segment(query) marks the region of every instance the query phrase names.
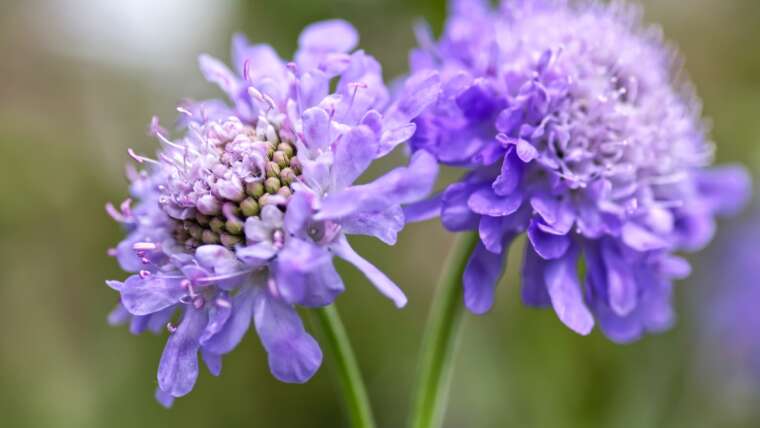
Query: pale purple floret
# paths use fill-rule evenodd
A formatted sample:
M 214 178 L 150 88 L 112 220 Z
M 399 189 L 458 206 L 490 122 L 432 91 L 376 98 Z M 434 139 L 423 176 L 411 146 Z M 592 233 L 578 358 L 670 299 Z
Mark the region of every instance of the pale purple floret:
M 415 120 L 418 130 L 409 143 L 414 153 L 430 152 L 443 164 L 465 168 L 469 172 L 435 199 L 406 209 L 409 220 L 439 216 L 449 231 L 477 231 L 481 239 L 464 273 L 464 301 L 469 310 L 480 315 L 492 308 L 495 286 L 504 271 L 507 252 L 516 236 L 528 235 L 521 275 L 524 303 L 538 307 L 553 307 L 561 321 L 580 334 L 589 334 L 596 319 L 607 336 L 617 342 L 631 342 L 646 332 L 664 330 L 674 321 L 670 303 L 672 281 L 690 273 L 688 263 L 672 254 L 678 251 L 694 251 L 704 246 L 713 236 L 715 215 L 737 211 L 746 198 L 750 187 L 746 172 L 741 167 L 706 168 L 712 161 L 713 145 L 707 138 L 696 97 L 679 73 L 678 57 L 655 28 L 641 26 L 639 9 L 616 1 L 610 5 L 595 1 L 505 0 L 496 11 L 484 0 L 454 0 L 442 37 L 437 42 L 424 27 L 417 32 L 421 47 L 410 54 L 412 75 L 440 72 L 442 92 L 438 102 Z
M 108 205 L 109 214 L 126 226 L 129 235 L 112 252 L 123 269 L 134 274 L 123 282 L 107 281 L 121 295 L 120 303 L 108 318 L 112 324 L 129 322 L 134 333 L 168 327 L 171 333 L 159 364 L 157 400 L 166 406 L 192 390 L 198 375 L 198 353 L 214 376 L 221 372 L 221 356 L 233 350 L 253 323 L 268 356 L 271 373 L 282 381 L 300 383 L 310 379 L 322 363 L 322 352 L 314 339 L 305 329 L 293 305 L 320 307 L 331 304 L 345 288 L 332 263 L 334 254 L 357 267 L 379 290 L 399 307 L 406 305 L 406 296 L 390 279 L 351 249 L 346 234 L 372 235 L 391 245 L 406 222 L 401 205 L 421 200 L 432 190 L 438 166 L 429 153 L 413 154 L 407 167 L 400 167 L 366 184 L 354 184 L 374 160 L 387 154 L 413 134 L 417 125 L 410 122 L 437 97 L 440 87 L 435 73 L 409 81 L 402 97 L 392 104 L 376 60 L 362 51 L 353 51 L 359 39 L 355 29 L 342 20 L 332 20 L 309 25 L 301 35 L 294 62 L 286 63 L 267 45 L 251 45 L 240 35 L 233 40 L 233 71 L 211 56 L 200 56 L 201 73 L 225 92 L 232 104 L 217 100 L 184 103 L 178 108 L 184 137 L 173 141 L 155 118 L 149 130 L 162 144 L 155 160 L 129 152 L 145 169 L 130 172 L 132 198 L 118 208 Z

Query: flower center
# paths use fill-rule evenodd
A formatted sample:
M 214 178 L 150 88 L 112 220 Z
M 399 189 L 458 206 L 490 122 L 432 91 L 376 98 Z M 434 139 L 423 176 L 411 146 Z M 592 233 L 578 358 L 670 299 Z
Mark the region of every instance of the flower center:
M 197 141 L 188 141 L 188 153 L 193 149 L 197 152 L 192 156 L 183 153 L 182 166 L 175 165 L 163 194 L 161 203 L 164 210 L 174 221 L 173 238 L 190 249 L 206 244 L 220 244 L 230 248 L 244 241 L 244 224 L 248 217 L 258 216 L 265 205 L 274 204 L 284 211 L 286 203 L 293 191 L 291 186 L 301 174 L 301 167 L 296 156 L 296 147 L 291 138 L 281 134 L 278 121 L 260 117 L 254 129 L 234 118 L 205 125 L 199 132 Z

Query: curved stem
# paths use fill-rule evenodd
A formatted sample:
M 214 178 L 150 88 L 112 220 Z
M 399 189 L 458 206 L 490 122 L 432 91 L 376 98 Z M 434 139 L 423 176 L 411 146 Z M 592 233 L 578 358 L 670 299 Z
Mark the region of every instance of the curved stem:
M 363 382 L 359 367 L 345 329 L 334 304 L 326 307 L 312 310 L 323 334 L 322 345 L 327 349 L 334 366 L 345 403 L 351 427 L 356 428 L 374 428 L 375 425 L 367 392 Z
M 439 279 L 425 331 L 419 363 L 417 380 L 413 395 L 413 404 L 409 427 L 414 428 L 439 428 L 443 421 L 454 362 L 454 356 L 464 308 L 462 300 L 462 278 L 468 259 L 479 239 L 476 233 L 468 233 L 458 237 L 454 246 L 446 261 L 444 273 Z

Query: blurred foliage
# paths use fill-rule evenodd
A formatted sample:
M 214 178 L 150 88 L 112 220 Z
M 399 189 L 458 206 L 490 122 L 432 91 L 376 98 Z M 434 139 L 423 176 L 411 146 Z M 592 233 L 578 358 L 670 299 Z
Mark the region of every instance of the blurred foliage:
M 241 30 L 253 40 L 271 42 L 285 57 L 294 50 L 297 34 L 306 23 L 329 17 L 347 18 L 361 30 L 362 47 L 380 59 L 389 79 L 404 72 L 408 50 L 413 44 L 412 23 L 424 16 L 438 32 L 445 13 L 444 0 L 267 0 L 228 2 L 218 31 L 166 55 L 165 67 L 120 65 L 123 46 L 101 45 L 116 61 L 99 61 L 77 54 L 77 45 L 69 45 L 53 20 L 61 9 L 76 23 L 82 9 L 95 6 L 95 0 L 37 1 L 4 0 L 0 10 L 0 249 L 0 324 L 0 427 L 152 427 L 185 426 L 330 427 L 345 426 L 328 364 L 306 385 L 286 385 L 271 378 L 259 341 L 252 333 L 226 360 L 220 379 L 203 372 L 195 390 L 167 412 L 153 401 L 155 373 L 165 336 L 132 337 L 125 328 L 109 328 L 104 319 L 117 298 L 102 280 L 124 276 L 104 251 L 119 240 L 122 232 L 103 212 L 105 201 L 119 201 L 127 194 L 122 172 L 127 146 L 150 152 L 153 143 L 143 132 L 152 113 L 171 121 L 175 102 L 188 94 L 198 97 L 215 94 L 195 70 L 195 53 L 206 51 L 226 59 L 230 35 Z M 759 427 L 760 409 L 752 405 L 760 395 L 745 396 L 746 405 L 725 405 L 728 387 L 696 370 L 699 306 L 710 302 L 686 302 L 692 287 L 721 285 L 687 281 L 678 286 L 680 322 L 673 331 L 626 346 L 612 345 L 597 332 L 583 339 L 562 326 L 551 312 L 526 309 L 521 304 L 513 267 L 499 288 L 498 303 L 488 317 L 466 317 L 447 422 L 448 427 Z M 435 278 L 452 238 L 432 222 L 409 227 L 394 248 L 366 239 L 355 239 L 359 249 L 408 291 L 410 306 L 398 312 L 353 269 L 339 265 L 349 290 L 338 302 L 365 374 L 381 427 L 403 426 L 415 359 Z M 760 2 L 752 0 L 647 1 L 647 20 L 661 23 L 668 37 L 681 47 L 690 74 L 703 97 L 706 115 L 712 119 L 720 162 L 742 161 L 757 172 L 760 131 L 760 57 L 755 49 L 760 39 Z M 194 32 L 194 23 L 182 21 L 184 2 L 171 2 L 177 22 L 164 22 L 183 35 Z M 129 40 L 141 26 L 122 28 L 116 23 L 104 22 Z M 697 259 L 696 277 L 710 269 L 709 259 Z M 519 248 L 512 250 L 512 267 L 519 265 Z M 106 39 L 96 32 L 88 35 L 96 45 Z M 145 46 L 136 45 L 127 52 L 137 56 Z M 220 7 L 209 3 L 189 2 L 194 7 Z M 147 17 L 155 3 L 142 2 Z M 111 19 L 93 13 L 85 19 Z

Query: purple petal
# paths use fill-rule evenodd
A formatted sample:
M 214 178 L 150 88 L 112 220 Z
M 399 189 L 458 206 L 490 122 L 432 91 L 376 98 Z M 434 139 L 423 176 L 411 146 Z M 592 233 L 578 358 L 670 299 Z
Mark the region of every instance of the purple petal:
M 201 353 L 203 360 L 207 367 L 210 373 L 214 376 L 218 376 L 221 374 L 222 366 L 222 359 L 221 355 L 215 354 L 203 349 L 202 348 Z
M 157 379 L 160 389 L 174 397 L 184 396 L 191 391 L 197 379 L 198 373 L 198 360 L 197 355 L 199 347 L 198 340 L 207 323 L 207 317 L 205 311 L 192 309 L 188 307 L 182 321 L 177 329 L 170 337 L 165 347 L 160 360 Z
M 536 148 L 530 143 L 522 139 L 518 139 L 516 147 L 516 153 L 519 159 L 526 163 L 530 162 L 538 156 L 538 152 Z
M 440 85 L 440 77 L 437 72 L 425 71 L 412 76 L 405 82 L 405 86 L 401 97 L 390 114 L 397 114 L 402 117 L 402 121 L 406 122 L 410 121 L 418 116 L 429 106 L 437 100 L 441 90 Z
M 551 299 L 547 290 L 544 272 L 546 265 L 546 261 L 539 256 L 533 249 L 531 245 L 525 245 L 524 258 L 521 274 L 521 278 L 522 286 L 521 293 L 523 301 L 526 305 L 541 308 L 551 306 Z
M 233 47 L 232 58 L 239 76 L 247 76 L 248 80 L 252 82 L 259 82 L 262 78 L 267 77 L 279 80 L 285 77 L 285 65 L 276 52 L 270 45 L 263 44 L 251 45 L 244 35 L 236 34 L 233 38 Z
M 346 217 L 341 220 L 342 231 L 348 235 L 355 234 L 371 236 L 376 237 L 388 245 L 394 245 L 397 239 L 397 235 L 403 228 L 405 224 L 405 211 L 399 207 L 395 206 L 381 212 L 375 213 L 359 213 Z
M 514 193 L 521 181 L 523 164 L 514 153 L 514 150 L 510 148 L 505 155 L 500 174 L 493 183 L 493 189 L 496 194 L 505 196 Z
M 278 285 L 286 281 L 296 281 L 301 283 L 304 291 L 297 299 L 291 298 L 292 303 L 312 308 L 323 307 L 333 303 L 337 297 L 345 290 L 342 280 L 331 262 L 318 266 L 306 273 L 292 272 L 283 278 L 278 274 Z
M 582 335 L 588 335 L 592 330 L 594 323 L 593 316 L 584 303 L 576 269 L 577 257 L 577 251 L 569 251 L 565 256 L 555 260 L 548 261 L 544 273 L 546 284 L 546 288 L 550 297 L 552 305 L 559 319 L 572 330 Z
M 147 325 L 148 330 L 156 334 L 160 333 L 165 330 L 167 325 L 171 320 L 177 309 L 176 305 L 167 308 L 158 312 L 152 314 L 147 317 L 149 317 Z
M 297 313 L 292 307 L 264 292 L 257 294 L 255 301 L 255 313 L 254 322 L 261 341 L 268 354 L 270 369 L 273 375 L 281 381 L 291 383 L 304 383 L 312 377 L 321 364 L 322 360 L 322 353 L 316 341 L 304 330 L 303 325 Z
M 431 191 L 437 175 L 437 164 L 433 156 L 424 151 L 418 151 L 413 155 L 408 167 L 396 168 L 385 175 L 368 184 L 353 186 L 341 191 L 327 195 L 322 202 L 322 207 L 314 218 L 318 220 L 335 219 L 345 217 L 358 212 L 379 212 L 396 205 L 410 203 L 422 199 Z
M 300 234 L 305 228 L 310 220 L 313 213 L 310 195 L 306 192 L 296 192 L 288 201 L 287 210 L 285 214 L 284 223 L 286 230 L 293 234 Z
M 553 196 L 545 193 L 541 193 L 532 197 L 530 201 L 532 207 L 541 217 L 544 224 L 550 226 L 550 228 L 541 228 L 546 232 L 558 235 L 565 235 L 570 231 L 575 220 L 575 215 L 572 209 L 572 205 L 566 201 L 560 200 Z M 543 225 L 539 222 L 539 226 Z
M 478 79 L 468 88 L 456 97 L 456 103 L 464 116 L 473 121 L 483 120 L 492 116 L 498 104 L 493 96 L 485 87 L 481 79 Z
M 569 237 L 565 235 L 557 235 L 548 233 L 544 231 L 539 227 L 538 223 L 535 219 L 531 221 L 527 234 L 531 244 L 537 253 L 543 258 L 547 260 L 556 259 L 565 254 L 571 242 Z
M 333 181 L 337 189 L 342 189 L 354 182 L 366 169 L 374 159 L 378 150 L 378 141 L 376 136 L 370 128 L 364 125 L 360 125 L 351 129 L 335 146 L 334 153 L 334 162 L 332 172 Z
M 320 272 L 327 265 L 331 267 L 331 254 L 325 248 L 303 240 L 291 237 L 279 254 L 276 263 L 276 283 L 279 294 L 283 301 L 289 304 L 304 304 L 310 291 L 310 281 L 306 281 L 310 274 L 316 271 Z M 337 287 L 342 289 L 342 282 Z M 331 283 L 326 287 L 332 287 Z
M 108 324 L 112 326 L 116 326 L 124 324 L 131 318 L 131 315 L 127 309 L 119 302 L 114 309 L 110 312 L 107 318 Z
M 617 249 L 608 240 L 601 248 L 607 272 L 606 278 L 609 298 L 609 304 L 615 313 L 621 316 L 627 315 L 635 309 L 637 304 L 637 289 L 633 272 L 631 266 L 625 262 Z
M 204 245 L 197 248 L 195 252 L 195 258 L 201 266 L 211 270 L 212 268 L 215 273 L 228 273 L 233 272 L 239 269 L 239 263 L 234 252 L 220 245 Z
M 495 254 L 487 250 L 482 243 L 478 243 L 470 257 L 463 274 L 464 297 L 465 305 L 469 311 L 475 314 L 480 315 L 489 311 L 493 305 L 495 288 L 501 276 L 506 264 L 507 254 Z
M 299 37 L 298 44 L 301 49 L 329 52 L 335 52 L 344 53 L 353 49 L 358 44 L 358 35 L 354 27 L 346 21 L 338 19 L 333 19 L 314 23 L 307 26 L 303 31 Z
M 503 217 L 514 213 L 519 209 L 523 199 L 521 193 L 515 192 L 506 196 L 499 196 L 489 187 L 484 187 L 473 193 L 468 199 L 467 204 L 473 212 L 486 216 L 497 217 Z
M 169 393 L 163 391 L 157 386 L 154 396 L 157 401 L 164 407 L 168 409 L 172 407 L 174 402 L 174 397 Z
M 304 111 L 302 117 L 304 138 L 307 145 L 312 149 L 317 149 L 329 143 L 330 143 L 330 118 L 327 112 L 323 109 L 319 107 L 312 107 Z
M 125 281 L 121 291 L 122 303 L 128 311 L 134 315 L 147 315 L 161 310 L 178 303 L 180 298 L 187 293 L 180 285 L 181 278 L 170 278 L 162 277 L 157 274 L 153 274 L 144 279 L 137 275 L 132 275 Z
M 253 307 L 256 294 L 258 294 L 256 287 L 246 287 L 241 290 L 233 297 L 231 314 L 221 329 L 202 344 L 204 349 L 211 353 L 221 355 L 225 354 L 233 350 L 240 342 L 249 328 L 253 313 Z
M 206 79 L 210 82 L 217 84 L 230 98 L 234 98 L 237 96 L 238 78 L 220 61 L 208 55 L 201 55 L 199 58 L 199 64 L 201 71 Z
M 746 169 L 740 166 L 723 166 L 700 171 L 697 177 L 697 183 L 700 193 L 707 201 L 710 206 L 712 211 L 721 215 L 732 215 L 738 213 L 744 206 L 750 198 L 752 184 L 751 179 Z
M 356 253 L 350 245 L 344 236 L 330 247 L 336 255 L 352 264 L 364 274 L 374 285 L 381 293 L 392 300 L 398 308 L 404 307 L 408 301 L 402 290 L 385 275 L 373 265 Z
M 204 344 L 212 337 L 221 331 L 226 324 L 232 313 L 232 305 L 227 296 L 226 292 L 222 292 L 216 297 L 214 301 L 209 304 L 209 322 L 205 329 L 203 334 L 199 339 L 200 344 Z
M 432 219 L 440 215 L 442 206 L 442 194 L 438 194 L 428 199 L 422 200 L 422 201 L 410 204 L 403 207 L 403 220 L 407 223 L 420 222 Z
M 253 245 L 242 247 L 238 247 L 236 250 L 236 256 L 250 266 L 257 267 L 266 265 L 277 253 L 279 250 L 275 245 L 270 242 L 260 242 Z
M 511 224 L 511 222 L 500 217 L 493 217 L 483 216 L 480 221 L 478 230 L 480 239 L 485 248 L 489 251 L 496 254 L 502 254 L 504 247 L 504 238 L 506 233 L 510 233 L 505 225 Z
M 477 228 L 480 216 L 473 212 L 468 205 L 467 201 L 475 187 L 469 183 L 459 182 L 449 186 L 444 192 L 442 198 L 441 219 L 442 223 L 446 229 L 452 232 L 456 232 L 473 229 Z
M 329 94 L 329 80 L 325 74 L 318 70 L 312 70 L 301 75 L 298 81 L 298 87 L 299 105 L 302 110 L 316 105 Z
M 409 123 L 402 126 L 388 130 L 382 133 L 377 156 L 382 156 L 390 152 L 399 144 L 408 140 L 415 134 L 417 127 L 415 123 Z
M 623 225 L 622 232 L 622 239 L 625 244 L 634 249 L 643 252 L 668 248 L 668 242 L 661 237 L 656 235 L 643 227 L 630 221 Z

